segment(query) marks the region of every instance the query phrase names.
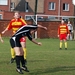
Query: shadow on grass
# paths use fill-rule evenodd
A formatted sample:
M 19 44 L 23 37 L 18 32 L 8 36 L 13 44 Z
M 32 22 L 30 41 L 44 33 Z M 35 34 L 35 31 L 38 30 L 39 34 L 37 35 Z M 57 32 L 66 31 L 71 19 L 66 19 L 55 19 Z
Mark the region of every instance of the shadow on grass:
M 48 73 L 52 73 L 62 71 L 71 71 L 75 70 L 75 66 L 63 66 L 59 67 L 52 68 L 40 69 L 36 69 L 38 70 L 29 74 L 31 75 L 36 75 Z

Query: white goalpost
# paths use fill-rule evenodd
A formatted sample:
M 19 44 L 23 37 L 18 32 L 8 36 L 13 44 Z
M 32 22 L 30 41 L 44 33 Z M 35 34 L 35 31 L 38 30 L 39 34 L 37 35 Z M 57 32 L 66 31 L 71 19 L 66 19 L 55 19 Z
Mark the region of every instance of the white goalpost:
M 74 29 L 74 40 L 75 38 L 75 16 L 64 16 L 52 15 L 45 15 L 41 14 L 38 14 L 34 15 L 25 15 L 25 20 L 31 20 L 31 18 L 36 25 L 38 21 L 61 21 L 59 20 L 64 19 L 65 21 L 72 20 Z M 35 37 L 37 40 L 37 32 L 35 32 Z M 35 17 L 35 18 L 34 19 L 34 17 Z

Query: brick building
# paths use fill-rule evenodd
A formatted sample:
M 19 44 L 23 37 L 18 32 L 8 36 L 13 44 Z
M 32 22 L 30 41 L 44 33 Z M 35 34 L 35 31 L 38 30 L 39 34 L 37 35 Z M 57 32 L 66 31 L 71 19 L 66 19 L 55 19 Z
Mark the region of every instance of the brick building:
M 38 22 L 39 24 L 44 25 L 48 28 L 47 32 L 45 32 L 42 30 L 37 30 L 39 31 L 38 34 L 38 38 L 44 38 L 44 37 L 48 38 L 52 37 L 53 38 L 57 37 L 57 28 L 60 22 L 58 18 L 58 21 L 54 22 L 56 21 L 52 21 L 49 19 L 53 19 L 53 20 L 57 18 L 54 16 L 58 15 L 56 16 L 63 16 L 60 18 L 64 19 L 68 19 L 70 17 L 68 16 L 73 16 L 74 14 L 74 5 L 72 4 L 72 0 L 40 0 L 42 1 L 38 0 L 37 9 L 37 14 L 40 15 L 47 15 L 46 18 L 50 20 L 46 21 L 47 20 L 39 21 Z M 0 20 L 0 29 L 1 27 L 0 31 L 1 31 L 5 28 L 8 23 L 13 17 L 14 10 L 15 11 L 17 10 L 21 12 L 21 16 L 25 19 L 25 15 L 34 15 L 35 9 L 35 0 L 0 0 L 0 19 L 4 19 L 2 20 Z M 47 34 L 40 33 L 43 32 Z M 8 31 L 8 33 L 7 36 L 9 33 Z M 67 17 L 64 17 L 65 16 Z
M 42 1 L 38 0 L 37 9 L 37 14 L 47 15 L 51 15 L 46 17 L 51 18 L 53 18 L 51 17 L 55 18 L 54 15 L 61 16 L 73 16 L 74 14 L 74 5 L 72 4 L 72 0 L 40 0 Z M 24 19 L 25 17 L 25 15 L 34 15 L 35 9 L 35 0 L 0 0 L 0 19 L 11 19 L 13 16 L 12 15 L 13 11 L 17 10 L 22 12 L 24 14 L 22 15 Z M 61 17 L 64 19 L 68 19 L 68 17 Z M 6 17 L 8 16 L 5 16 L 10 14 L 11 16 L 10 16 Z
M 56 15 L 61 16 L 59 15 L 66 16 L 73 16 L 74 7 L 72 3 L 72 0 L 45 0 L 44 9 L 45 12 L 43 13 L 51 15 Z

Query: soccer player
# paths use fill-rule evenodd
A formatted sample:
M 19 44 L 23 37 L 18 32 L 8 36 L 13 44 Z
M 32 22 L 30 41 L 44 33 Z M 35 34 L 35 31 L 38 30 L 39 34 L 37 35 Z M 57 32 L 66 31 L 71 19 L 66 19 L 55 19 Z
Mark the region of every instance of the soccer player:
M 13 34 L 15 34 L 16 31 L 21 27 L 25 25 L 27 25 L 27 24 L 21 17 L 20 19 L 20 14 L 17 10 L 14 14 L 14 19 L 12 19 L 6 28 L 2 33 L 3 34 L 7 31 L 12 29 L 13 30 Z M 24 57 L 26 63 L 26 38 L 24 37 L 23 36 L 20 40 L 22 47 L 24 51 Z M 11 57 L 11 62 L 12 64 L 15 59 L 15 53 L 12 47 L 11 49 L 11 53 L 12 59 Z
M 72 24 L 71 24 L 69 20 L 67 25 L 70 33 L 68 37 L 67 35 L 67 40 L 70 40 L 68 39 L 72 40 L 73 28 Z
M 12 48 L 14 48 L 16 55 L 16 63 L 17 69 L 15 70 L 21 74 L 23 74 L 22 70 L 23 70 L 27 72 L 29 72 L 29 71 L 25 65 L 23 54 L 22 45 L 21 47 L 20 41 L 19 41 L 22 37 L 27 36 L 29 40 L 38 45 L 42 45 L 42 43 L 38 42 L 34 39 L 32 38 L 32 34 L 35 32 L 38 27 L 41 28 L 48 30 L 47 29 L 47 28 L 40 25 L 26 25 L 28 26 L 24 26 L 19 29 L 10 39 L 10 43 Z M 22 65 L 22 67 L 20 67 L 20 66 L 20 61 Z
M 0 35 L 0 41 L 3 43 L 4 42 L 1 36 L 1 33 Z
M 62 20 L 61 23 L 58 28 L 58 36 L 60 40 L 60 48 L 59 48 L 61 51 L 62 47 L 62 41 L 64 41 L 65 46 L 65 50 L 67 50 L 67 40 L 66 42 L 67 38 L 67 33 L 69 36 L 69 32 L 67 24 L 64 23 L 64 20 Z

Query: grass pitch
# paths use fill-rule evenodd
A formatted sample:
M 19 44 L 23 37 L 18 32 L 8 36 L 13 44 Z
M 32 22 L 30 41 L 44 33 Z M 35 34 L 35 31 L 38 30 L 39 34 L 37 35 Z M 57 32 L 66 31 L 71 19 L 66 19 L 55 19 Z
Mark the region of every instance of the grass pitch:
M 27 72 L 29 73 L 22 71 L 25 73 L 22 75 L 75 75 L 75 41 L 68 41 L 68 48 L 66 51 L 64 48 L 64 43 L 63 45 L 63 49 L 61 50 L 59 50 L 59 40 L 57 39 L 39 39 L 36 41 L 40 41 L 42 42 L 42 46 L 35 45 L 35 44 L 28 40 L 27 41 L 27 66 L 30 71 L 31 72 Z M 5 43 L 1 43 L 0 41 L 0 75 L 21 75 L 15 71 L 16 67 L 16 66 L 15 62 L 11 64 L 10 61 L 11 57 L 10 53 L 10 49 L 9 38 L 3 38 L 4 42 Z

